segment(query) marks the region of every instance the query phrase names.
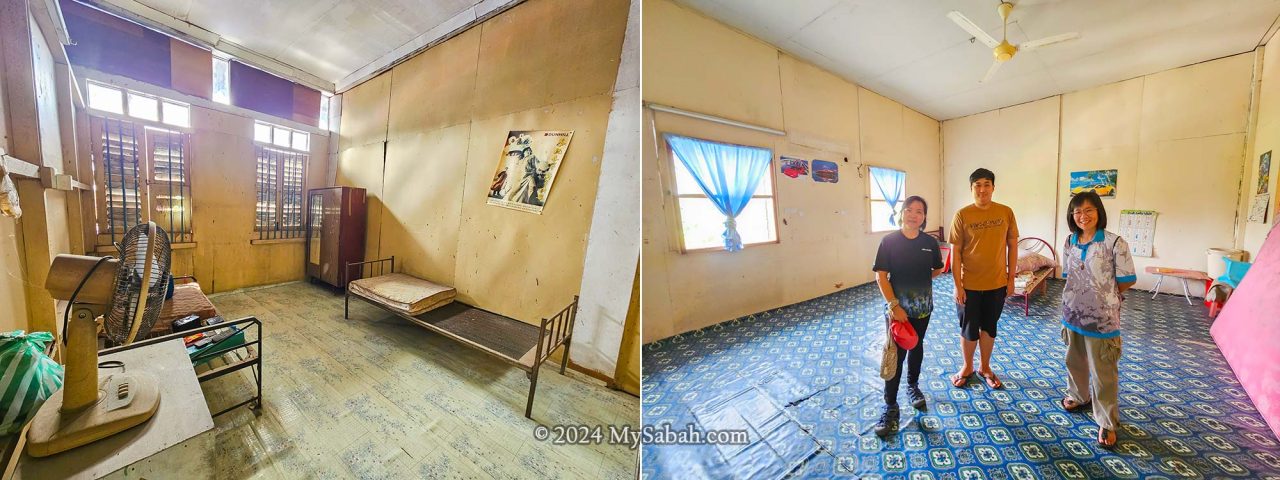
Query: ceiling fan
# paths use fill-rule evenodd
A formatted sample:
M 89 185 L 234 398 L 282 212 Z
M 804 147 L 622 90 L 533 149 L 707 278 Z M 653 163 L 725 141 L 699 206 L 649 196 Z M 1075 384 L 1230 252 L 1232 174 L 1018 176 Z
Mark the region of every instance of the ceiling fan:
M 1007 26 L 1009 16 L 1014 7 L 1013 3 L 1003 2 L 996 8 L 1003 21 L 1002 39 L 998 42 L 960 12 L 954 10 L 946 14 L 949 18 L 975 38 L 993 49 L 994 61 L 980 83 L 984 83 L 990 80 L 1003 63 L 1013 58 L 1018 51 L 1028 51 L 1047 46 L 1053 44 L 1079 38 L 1080 34 L 1076 32 L 1061 34 L 1026 42 L 1016 46 L 1007 42 Z

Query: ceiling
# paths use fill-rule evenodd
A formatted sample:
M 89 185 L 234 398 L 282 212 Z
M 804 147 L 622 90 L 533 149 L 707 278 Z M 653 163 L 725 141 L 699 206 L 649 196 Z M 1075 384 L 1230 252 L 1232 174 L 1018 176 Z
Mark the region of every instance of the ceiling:
M 1017 53 L 988 83 L 979 83 L 993 62 L 992 50 L 953 23 L 945 14 L 956 9 L 998 40 L 1002 21 L 997 12 L 998 0 L 808 0 L 784 3 L 774 0 L 679 0 L 684 4 L 858 84 L 938 120 L 947 120 L 1253 50 L 1265 39 L 1280 15 L 1280 0 L 1010 0 L 1016 5 L 1009 19 L 1008 42 L 1015 44 L 1069 32 L 1080 32 L 1080 39 Z
M 189 26 L 214 34 L 219 43 L 229 42 L 242 49 L 297 69 L 326 82 L 333 91 L 333 86 L 353 83 L 352 73 L 372 71 L 399 58 L 383 58 L 397 49 L 409 54 L 416 40 L 425 45 L 419 37 L 437 27 L 453 29 L 475 20 L 477 11 L 484 13 L 492 11 L 492 4 L 509 2 L 489 0 L 222 0 L 212 1 L 190 0 L 89 0 L 106 3 L 150 21 L 158 21 L 172 28 L 191 34 Z M 207 34 L 197 37 L 207 39 Z

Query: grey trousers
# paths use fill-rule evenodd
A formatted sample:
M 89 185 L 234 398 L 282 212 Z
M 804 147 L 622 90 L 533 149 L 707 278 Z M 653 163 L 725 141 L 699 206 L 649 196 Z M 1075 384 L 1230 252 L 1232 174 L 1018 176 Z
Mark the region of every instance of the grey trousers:
M 1066 358 L 1068 394 L 1073 401 L 1080 403 L 1092 402 L 1092 414 L 1099 427 L 1115 431 L 1119 423 L 1118 400 L 1118 364 L 1121 354 L 1122 338 L 1092 338 L 1064 328 L 1062 330 L 1063 341 L 1066 345 Z

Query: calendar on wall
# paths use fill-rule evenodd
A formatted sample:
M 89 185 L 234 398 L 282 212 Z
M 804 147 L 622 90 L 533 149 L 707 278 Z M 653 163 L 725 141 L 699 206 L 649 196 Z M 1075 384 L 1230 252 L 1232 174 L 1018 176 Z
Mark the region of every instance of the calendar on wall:
M 1130 247 L 1130 252 L 1132 256 L 1151 257 L 1153 250 L 1154 232 L 1157 212 L 1148 210 L 1121 210 L 1119 235 L 1124 238 Z

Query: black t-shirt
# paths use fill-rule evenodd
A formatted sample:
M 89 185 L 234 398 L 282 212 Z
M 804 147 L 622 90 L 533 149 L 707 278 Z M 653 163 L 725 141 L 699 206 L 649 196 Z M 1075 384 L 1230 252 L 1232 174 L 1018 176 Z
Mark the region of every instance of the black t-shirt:
M 932 283 L 932 270 L 943 267 L 938 241 L 930 235 L 920 232 L 915 239 L 908 239 L 900 230 L 887 234 L 881 241 L 873 267 L 874 271 L 888 271 L 890 284 L 899 303 L 909 318 L 923 318 L 931 313 L 933 306 Z

